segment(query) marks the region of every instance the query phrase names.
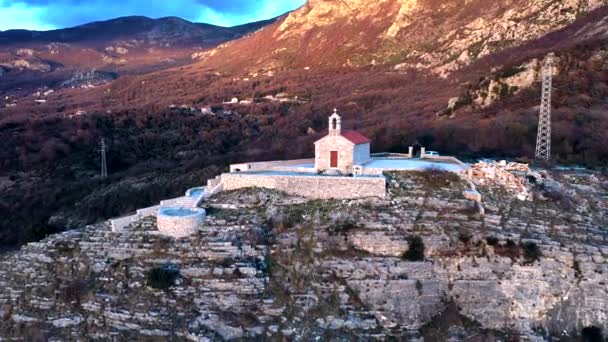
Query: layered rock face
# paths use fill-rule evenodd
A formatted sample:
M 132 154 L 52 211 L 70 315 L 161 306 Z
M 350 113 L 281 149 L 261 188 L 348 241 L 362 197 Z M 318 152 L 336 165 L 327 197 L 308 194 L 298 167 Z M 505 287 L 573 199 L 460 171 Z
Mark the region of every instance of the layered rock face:
M 84 336 L 104 340 L 113 338 L 137 340 L 153 338 L 198 340 L 267 339 L 287 338 L 296 340 L 418 338 L 460 341 L 471 335 L 519 340 L 577 336 L 585 326 L 608 330 L 608 293 L 605 285 L 608 280 L 607 181 L 604 175 L 560 173 L 563 197 L 544 198 L 537 192 L 533 201 L 522 202 L 503 189 L 480 186 L 487 215 L 480 216 L 462 194 L 469 184 L 453 176 L 419 173 L 391 174 L 388 198 L 351 201 L 313 201 L 255 189 L 218 194 L 207 204 L 209 217 L 201 232 L 179 241 L 159 236 L 154 217 L 137 222 L 121 233 L 112 233 L 106 223 L 54 236 L 0 257 L 0 338 L 74 339 Z M 153 288 L 148 274 L 152 268 L 169 264 L 180 271 L 180 277 L 166 291 Z M 405 251 L 412 248 L 411 236 L 419 236 L 425 245 L 424 254 L 414 261 Z M 574 207 L 566 205 L 565 197 L 576 201 Z
M 539 37 L 568 25 L 584 14 L 606 5 L 604 0 L 533 1 L 527 0 L 503 0 L 499 1 L 465 0 L 436 1 L 432 0 L 383 0 L 374 2 L 354 0 L 344 1 L 316 0 L 309 2 L 276 24 L 252 36 L 216 49 L 207 63 L 221 68 L 220 60 L 227 62 L 224 68 L 230 68 L 231 64 L 270 69 L 296 67 L 387 65 L 400 69 L 430 70 L 439 75 L 444 76 L 482 57 Z M 250 55 L 239 57 L 237 52 L 252 44 L 259 48 L 246 50 L 254 52 L 254 58 Z M 248 65 L 239 58 L 250 58 Z

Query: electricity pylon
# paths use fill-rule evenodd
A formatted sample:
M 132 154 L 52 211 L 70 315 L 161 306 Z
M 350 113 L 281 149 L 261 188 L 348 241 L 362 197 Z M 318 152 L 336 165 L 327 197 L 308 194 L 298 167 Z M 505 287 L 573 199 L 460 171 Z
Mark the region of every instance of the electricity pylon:
M 539 160 L 549 161 L 551 157 L 551 112 L 552 90 L 553 64 L 553 55 L 551 54 L 547 57 L 542 74 L 542 95 L 537 139 L 536 150 L 536 159 Z
M 107 147 L 105 143 L 105 140 L 102 138 L 100 143 L 101 147 L 100 151 L 101 153 L 101 177 L 103 178 L 107 178 L 108 176 L 107 166 L 106 153 L 106 149 Z

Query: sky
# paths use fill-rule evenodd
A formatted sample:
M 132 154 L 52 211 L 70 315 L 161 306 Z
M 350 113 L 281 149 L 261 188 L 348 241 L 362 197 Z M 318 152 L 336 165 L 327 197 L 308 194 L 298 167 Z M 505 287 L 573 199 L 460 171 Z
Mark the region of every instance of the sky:
M 156 18 L 168 16 L 175 16 L 195 22 L 201 22 L 224 26 L 231 26 L 271 18 L 297 8 L 303 4 L 306 0 L 147 0 L 143 1 L 129 0 L 22 0 L 18 1 L 8 0 L 0 0 L 0 30 L 15 29 L 44 30 L 71 27 L 95 21 L 110 19 L 123 16 L 140 15 Z

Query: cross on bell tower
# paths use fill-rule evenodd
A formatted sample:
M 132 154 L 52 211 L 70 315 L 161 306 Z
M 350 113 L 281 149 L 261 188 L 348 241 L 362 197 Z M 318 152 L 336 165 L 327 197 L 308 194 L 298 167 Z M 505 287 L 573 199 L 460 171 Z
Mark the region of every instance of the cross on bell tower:
M 332 114 L 329 118 L 329 135 L 334 136 L 339 136 L 341 133 L 341 118 L 338 114 L 336 109 L 334 109 L 333 116 Z

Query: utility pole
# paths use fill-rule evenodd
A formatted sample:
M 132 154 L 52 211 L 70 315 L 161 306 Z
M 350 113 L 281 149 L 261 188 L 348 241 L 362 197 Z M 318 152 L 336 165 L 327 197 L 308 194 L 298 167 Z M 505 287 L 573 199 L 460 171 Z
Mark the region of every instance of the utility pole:
M 536 154 L 535 156 L 537 160 L 549 161 L 551 158 L 551 112 L 552 90 L 553 64 L 553 53 L 547 56 L 542 74 L 542 95 L 537 139 L 536 150 Z
M 100 151 L 101 153 L 101 177 L 104 178 L 104 179 L 108 177 L 107 164 L 106 155 L 106 151 L 107 147 L 105 143 L 105 140 L 102 138 L 100 143 L 101 147 Z

